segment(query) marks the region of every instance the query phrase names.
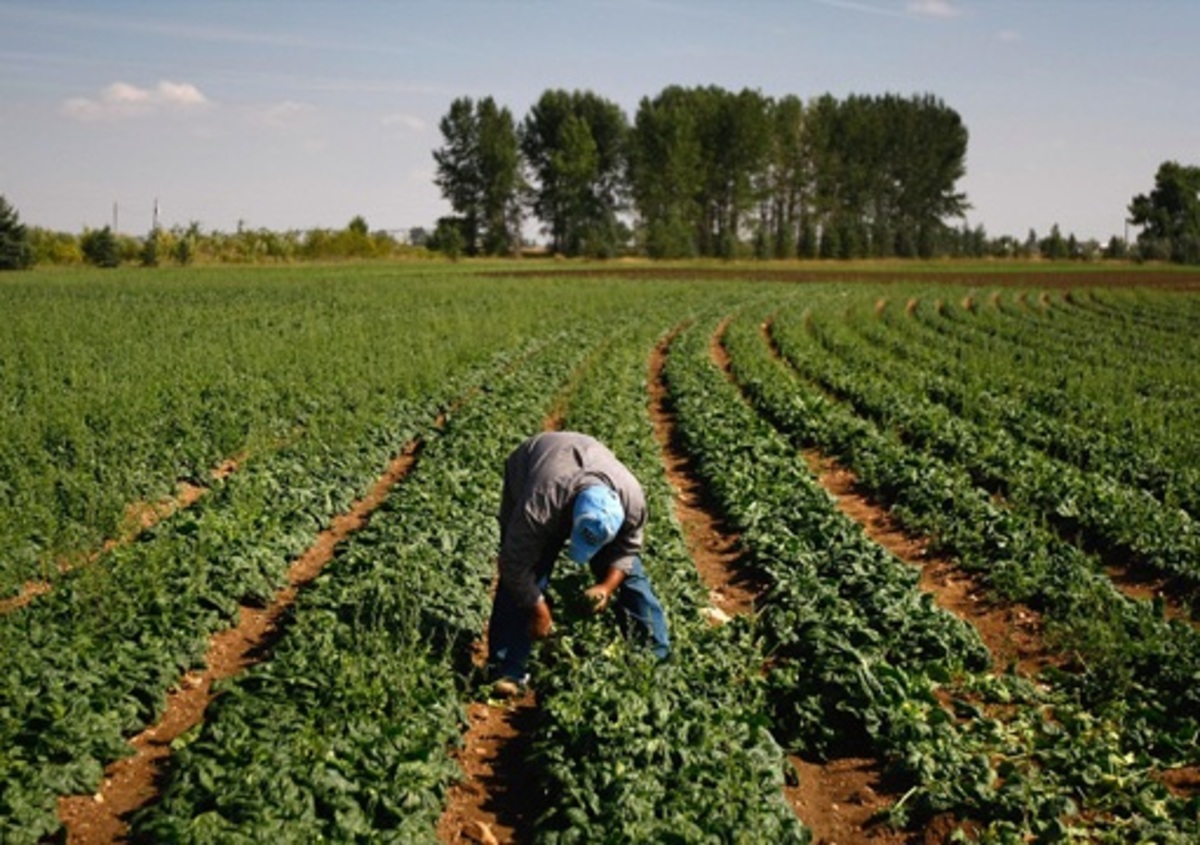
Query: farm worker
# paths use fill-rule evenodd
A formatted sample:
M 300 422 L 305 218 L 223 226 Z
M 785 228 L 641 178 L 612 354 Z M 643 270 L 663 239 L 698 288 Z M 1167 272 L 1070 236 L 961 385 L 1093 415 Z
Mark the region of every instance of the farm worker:
M 499 579 L 488 628 L 489 666 L 495 680 L 493 693 L 504 698 L 518 693 L 527 680 L 526 667 L 533 640 L 548 637 L 553 627 L 552 613 L 544 595 L 555 562 L 564 544 L 573 563 L 589 565 L 595 583 L 584 592 L 598 614 L 612 602 L 623 629 L 642 635 L 658 658 L 667 657 L 670 639 L 662 606 L 653 591 L 641 561 L 646 507 L 642 485 L 605 445 L 588 435 L 570 432 L 543 432 L 525 441 L 512 452 L 506 462 L 500 513 Z

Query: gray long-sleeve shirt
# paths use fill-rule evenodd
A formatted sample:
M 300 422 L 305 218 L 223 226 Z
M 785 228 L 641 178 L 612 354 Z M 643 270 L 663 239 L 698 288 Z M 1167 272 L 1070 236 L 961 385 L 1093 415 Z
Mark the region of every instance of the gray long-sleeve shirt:
M 617 536 L 597 552 L 591 562 L 595 572 L 604 572 L 613 567 L 629 573 L 642 549 L 646 510 L 644 491 L 635 476 L 599 441 L 587 435 L 573 432 L 546 432 L 530 438 L 514 450 L 506 461 L 503 498 L 499 515 L 501 538 L 499 558 L 500 585 L 522 607 L 533 607 L 541 595 L 536 583 L 538 574 L 548 572 L 571 533 L 575 496 L 582 488 L 599 483 L 616 491 L 626 516 Z

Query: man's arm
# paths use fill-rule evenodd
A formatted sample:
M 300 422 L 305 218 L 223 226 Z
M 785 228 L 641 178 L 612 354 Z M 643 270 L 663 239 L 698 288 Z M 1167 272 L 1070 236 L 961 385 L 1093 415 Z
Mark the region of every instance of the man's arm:
M 530 634 L 533 639 L 545 639 L 553 632 L 553 618 L 548 603 L 542 595 L 532 609 L 530 628 Z

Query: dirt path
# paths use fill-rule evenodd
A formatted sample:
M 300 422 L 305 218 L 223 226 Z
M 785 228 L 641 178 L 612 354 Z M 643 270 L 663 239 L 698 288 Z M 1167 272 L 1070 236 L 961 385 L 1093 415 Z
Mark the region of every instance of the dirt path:
M 534 690 L 526 690 L 522 695 L 506 701 L 472 701 L 467 706 L 468 725 L 463 737 L 463 746 L 454 753 L 465 777 L 449 789 L 446 808 L 436 828 L 439 841 L 448 845 L 467 843 L 494 845 L 529 841 L 536 812 L 533 799 L 532 771 L 524 764 L 540 715 L 538 703 Z M 486 659 L 486 643 L 482 640 L 476 643 L 474 662 L 481 669 Z
M 851 843 L 871 843 L 875 845 L 893 845 L 914 841 L 911 836 L 873 823 L 874 818 L 901 798 L 883 786 L 879 761 L 870 758 L 854 757 L 837 758 L 821 763 L 807 760 L 797 755 L 789 755 L 789 760 L 798 773 L 798 784 L 784 789 L 798 816 L 812 831 L 815 845 L 847 845 Z M 733 381 L 728 354 L 721 341 L 730 320 L 726 319 L 717 328 L 710 341 L 710 354 L 715 364 Z
M 854 472 L 816 450 L 809 450 L 802 456 L 822 487 L 835 497 L 837 507 L 862 526 L 869 537 L 904 562 L 920 570 L 920 587 L 931 594 L 937 604 L 975 627 L 998 667 L 1014 666 L 1019 673 L 1032 677 L 1047 665 L 1062 665 L 1065 659 L 1048 651 L 1042 636 L 1044 625 L 1039 613 L 1023 605 L 996 602 L 990 597 L 977 576 L 964 570 L 952 558 L 929 554 L 927 539 L 911 536 L 896 522 L 886 507 L 860 489 Z M 761 327 L 764 341 L 774 357 L 783 365 L 779 348 L 771 334 L 771 320 L 766 320 Z
M 920 588 L 932 594 L 937 604 L 975 627 L 999 668 L 1013 665 L 1020 674 L 1031 677 L 1048 665 L 1059 665 L 1063 660 L 1047 650 L 1042 636 L 1043 622 L 1038 612 L 1021 605 L 993 602 L 976 576 L 961 569 L 953 559 L 928 553 L 928 540 L 911 536 L 898 525 L 887 509 L 859 490 L 854 473 L 815 451 L 806 451 L 804 458 L 821 485 L 834 496 L 839 510 L 861 525 L 868 537 L 907 564 L 920 570 Z
M 718 509 L 692 470 L 691 459 L 675 442 L 674 412 L 668 408 L 668 393 L 663 374 L 663 369 L 670 344 L 677 332 L 673 332 L 658 343 L 651 357 L 648 376 L 649 412 L 670 486 L 674 490 L 675 514 L 684 531 L 685 542 L 703 583 L 708 587 L 711 605 L 722 613 L 732 615 L 753 611 L 756 602 L 766 590 L 768 583 L 763 574 L 748 568 L 740 562 L 745 554 L 739 538 L 718 514 Z
M 453 754 L 463 770 L 463 778 L 449 789 L 445 810 L 436 828 L 439 841 L 448 845 L 475 843 L 491 845 L 529 841 L 536 812 L 531 771 L 524 764 L 541 713 L 535 690 L 527 689 L 520 696 L 507 700 L 472 701 L 467 706 L 467 728 L 463 736 L 463 746 Z M 543 431 L 562 430 L 569 396 L 578 376 L 577 372 L 554 398 L 543 420 Z M 472 647 L 472 662 L 482 677 L 488 651 L 486 629 Z
M 106 540 L 98 551 L 65 557 L 55 564 L 56 569 L 64 574 L 78 567 L 92 564 L 105 553 L 134 542 L 141 534 L 180 510 L 190 507 L 211 489 L 208 485 L 195 484 L 188 481 L 179 481 L 173 494 L 153 503 L 147 502 L 134 503 L 127 508 L 117 537 Z M 53 585 L 46 581 L 32 580 L 26 582 L 17 595 L 0 601 L 0 615 L 14 611 L 27 605 L 36 598 L 53 590 Z M 212 481 L 221 481 L 233 474 L 246 457 L 244 453 L 221 462 L 210 474 Z
M 212 699 L 211 686 L 215 680 L 232 677 L 261 659 L 280 635 L 278 623 L 285 610 L 293 604 L 298 593 L 332 558 L 337 545 L 364 525 L 392 488 L 412 469 L 423 443 L 415 439 L 396 457 L 366 495 L 333 521 L 304 555 L 294 562 L 288 571 L 288 586 L 280 590 L 265 609 L 241 607 L 238 624 L 212 637 L 205 659 L 206 669 L 188 673 L 168 696 L 167 706 L 159 722 L 129 740 L 136 753 L 107 767 L 100 791 L 93 795 L 63 797 L 59 801 L 59 814 L 67 832 L 67 843 L 85 845 L 126 841 L 128 815 L 157 799 L 160 778 L 169 759 L 171 742 L 203 720 L 205 709 Z

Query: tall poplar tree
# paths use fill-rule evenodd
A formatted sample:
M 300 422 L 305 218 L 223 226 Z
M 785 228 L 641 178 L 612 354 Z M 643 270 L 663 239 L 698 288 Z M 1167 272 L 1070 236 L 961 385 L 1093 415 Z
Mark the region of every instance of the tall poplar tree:
M 520 245 L 520 210 L 519 199 L 522 183 L 520 154 L 515 123 L 509 110 L 498 106 L 490 96 L 474 102 L 469 97 L 455 99 L 439 124 L 445 144 L 433 153 L 437 168 L 435 181 L 457 216 L 446 223 L 458 226 L 466 253 L 497 255 L 516 251 Z
M 521 148 L 535 183 L 531 190 L 531 208 L 544 225 L 553 251 L 569 255 L 611 256 L 618 249 L 621 238 L 618 219 L 625 183 L 628 120 L 619 106 L 588 91 L 546 90 L 521 124 L 520 136 Z

